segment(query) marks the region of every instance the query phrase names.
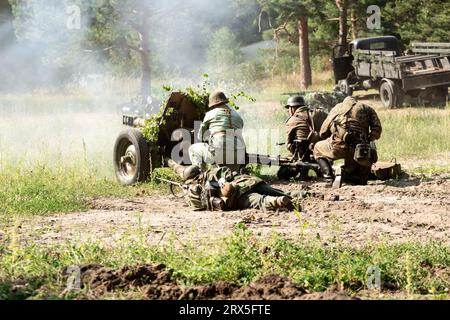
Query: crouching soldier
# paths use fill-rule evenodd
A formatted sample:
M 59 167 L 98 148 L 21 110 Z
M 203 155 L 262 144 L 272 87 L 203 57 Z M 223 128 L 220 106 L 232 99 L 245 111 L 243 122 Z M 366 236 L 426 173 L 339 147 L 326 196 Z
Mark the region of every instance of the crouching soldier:
M 345 159 L 343 178 L 344 182 L 355 184 L 366 184 L 371 171 L 371 167 L 373 163 L 377 162 L 377 154 L 372 142 L 380 138 L 382 131 L 382 127 L 377 114 L 374 109 L 367 105 L 361 103 L 352 97 L 347 97 L 343 103 L 337 105 L 333 108 L 322 126 L 320 133 L 320 137 L 327 140 L 316 143 L 314 150 L 314 157 L 320 166 L 326 180 L 330 181 L 334 180 L 334 175 L 332 169 L 331 162 L 340 159 Z
M 290 117 L 285 124 L 286 134 L 286 146 L 294 160 L 306 162 L 315 162 L 312 152 L 315 144 L 320 140 L 318 131 L 320 130 L 322 124 L 327 116 L 327 113 L 319 108 L 309 108 L 305 103 L 305 99 L 301 96 L 292 96 L 288 101 L 285 107 L 288 111 Z M 278 176 L 282 179 L 290 179 L 290 174 L 289 169 L 281 167 Z M 300 173 L 300 178 L 304 180 L 308 179 L 309 168 L 303 168 Z M 286 171 L 286 175 L 282 173 Z
M 248 175 L 239 175 L 232 171 L 226 167 L 217 168 L 202 172 L 199 167 L 195 166 L 184 167 L 173 163 L 168 164 L 184 179 L 188 178 L 185 184 L 189 185 L 188 194 L 188 199 L 190 206 L 197 210 L 208 210 L 212 211 L 223 210 L 242 210 L 246 209 L 273 210 L 282 209 L 293 210 L 298 199 L 308 197 L 309 193 L 300 191 L 286 192 L 276 189 L 267 184 L 260 178 Z

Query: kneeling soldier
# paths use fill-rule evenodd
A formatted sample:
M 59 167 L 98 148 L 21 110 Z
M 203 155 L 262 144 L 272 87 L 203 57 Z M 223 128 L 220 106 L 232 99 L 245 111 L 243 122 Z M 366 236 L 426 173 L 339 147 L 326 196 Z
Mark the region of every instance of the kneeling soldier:
M 344 181 L 350 183 L 366 185 L 371 171 L 371 165 L 377 161 L 376 149 L 371 148 L 371 143 L 380 138 L 382 131 L 381 123 L 375 110 L 369 106 L 361 103 L 352 97 L 347 97 L 343 103 L 337 105 L 333 108 L 322 126 L 320 133 L 320 137 L 327 140 L 316 143 L 314 150 L 314 156 L 324 174 L 324 178 L 330 181 L 334 179 L 331 162 L 340 159 L 345 159 L 344 172 Z

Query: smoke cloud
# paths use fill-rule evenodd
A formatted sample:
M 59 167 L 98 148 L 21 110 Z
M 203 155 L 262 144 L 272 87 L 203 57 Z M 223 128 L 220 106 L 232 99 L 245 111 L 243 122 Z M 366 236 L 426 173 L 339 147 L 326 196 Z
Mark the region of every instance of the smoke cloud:
M 90 28 L 96 16 L 90 6 L 94 3 L 100 6 L 106 1 L 74 0 L 60 1 L 54 0 L 10 1 L 21 7 L 12 7 L 3 0 L 0 6 L 0 108 L 2 112 L 0 119 L 0 169 L 7 164 L 54 164 L 60 162 L 84 160 L 105 165 L 105 172 L 110 171 L 112 151 L 115 138 L 122 129 L 119 106 L 129 100 L 139 92 L 139 73 L 117 74 L 111 66 L 112 48 L 91 45 L 92 34 Z M 215 0 L 162 1 L 151 1 L 152 7 L 149 26 L 150 42 L 151 74 L 156 86 L 165 83 L 180 86 L 198 82 L 202 74 L 209 71 L 206 66 L 207 52 L 212 36 L 223 24 L 236 16 L 231 1 Z M 123 1 L 135 4 L 136 10 L 150 1 Z M 135 60 L 140 64 L 136 56 L 129 56 L 130 61 Z M 124 19 L 127 15 L 123 12 L 122 23 L 130 23 Z M 134 8 L 126 7 L 127 12 L 134 12 Z

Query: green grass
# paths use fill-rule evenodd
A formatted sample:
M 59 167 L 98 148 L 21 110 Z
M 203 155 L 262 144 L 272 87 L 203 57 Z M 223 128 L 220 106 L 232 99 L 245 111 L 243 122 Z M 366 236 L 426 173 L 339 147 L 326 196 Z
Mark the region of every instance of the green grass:
M 369 244 L 362 248 L 350 248 L 337 245 L 323 246 L 319 243 L 295 243 L 284 240 L 275 235 L 268 239 L 257 238 L 243 226 L 238 226 L 232 236 L 205 246 L 187 244 L 180 250 L 174 249 L 174 245 L 160 246 L 148 246 L 143 239 L 132 241 L 127 238 L 119 241 L 120 245 L 114 247 L 93 243 L 78 245 L 71 244 L 49 247 L 19 244 L 16 238 L 14 229 L 10 229 L 6 239 L 0 242 L 0 299 L 23 298 L 75 297 L 63 295 L 65 287 L 62 271 L 67 266 L 95 263 L 114 268 L 141 263 L 163 263 L 173 270 L 175 279 L 182 285 L 205 284 L 222 280 L 238 284 L 246 284 L 268 274 L 276 274 L 287 277 L 300 286 L 312 292 L 323 291 L 331 286 L 336 285 L 352 294 L 365 289 L 368 277 L 367 272 L 369 267 L 376 266 L 380 269 L 383 292 L 398 291 L 408 295 L 427 294 L 438 296 L 446 293 L 450 285 L 448 274 L 450 266 L 450 251 L 448 247 L 439 243 L 415 243 L 388 245 L 381 244 L 373 245 Z M 11 290 L 15 284 L 21 284 L 20 290 Z
M 10 168 L 0 172 L 0 203 L 0 214 L 2 218 L 10 218 L 16 215 L 35 215 L 64 212 L 84 211 L 88 209 L 92 199 L 100 197 L 107 197 L 124 198 L 137 196 L 144 191 L 151 191 L 157 188 L 159 192 L 167 192 L 167 186 L 157 184 L 153 182 L 146 184 L 129 187 L 122 186 L 115 179 L 103 177 L 97 174 L 95 169 L 81 166 L 75 167 L 65 167 L 61 166 L 50 169 L 43 167 L 36 167 L 28 170 Z M 174 178 L 164 171 L 161 174 L 169 178 Z
M 377 144 L 381 158 L 388 160 L 393 158 L 412 159 L 416 159 L 433 158 L 443 153 L 448 153 L 450 149 L 450 108 L 442 110 L 430 108 L 406 108 L 408 109 L 390 110 L 382 110 L 378 111 L 379 116 L 383 126 L 384 131 L 381 138 Z M 448 154 L 445 162 L 449 163 Z

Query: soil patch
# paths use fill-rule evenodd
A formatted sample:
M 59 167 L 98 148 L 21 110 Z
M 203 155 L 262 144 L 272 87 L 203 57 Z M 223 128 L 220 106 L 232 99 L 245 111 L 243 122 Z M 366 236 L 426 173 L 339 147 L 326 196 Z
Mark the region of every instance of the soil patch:
M 240 286 L 224 282 L 219 282 L 209 285 L 187 286 L 179 286 L 172 278 L 172 272 L 163 265 L 143 265 L 129 266 L 118 269 L 111 269 L 95 265 L 81 266 L 81 278 L 83 286 L 88 288 L 93 295 L 97 296 L 118 290 L 138 290 L 150 299 L 177 300 L 212 300 L 217 299 L 224 300 L 228 299 L 237 300 L 346 300 L 356 299 L 343 292 L 332 289 L 325 292 L 308 294 L 305 290 L 297 286 L 285 278 L 275 275 L 266 276 L 249 285 Z

